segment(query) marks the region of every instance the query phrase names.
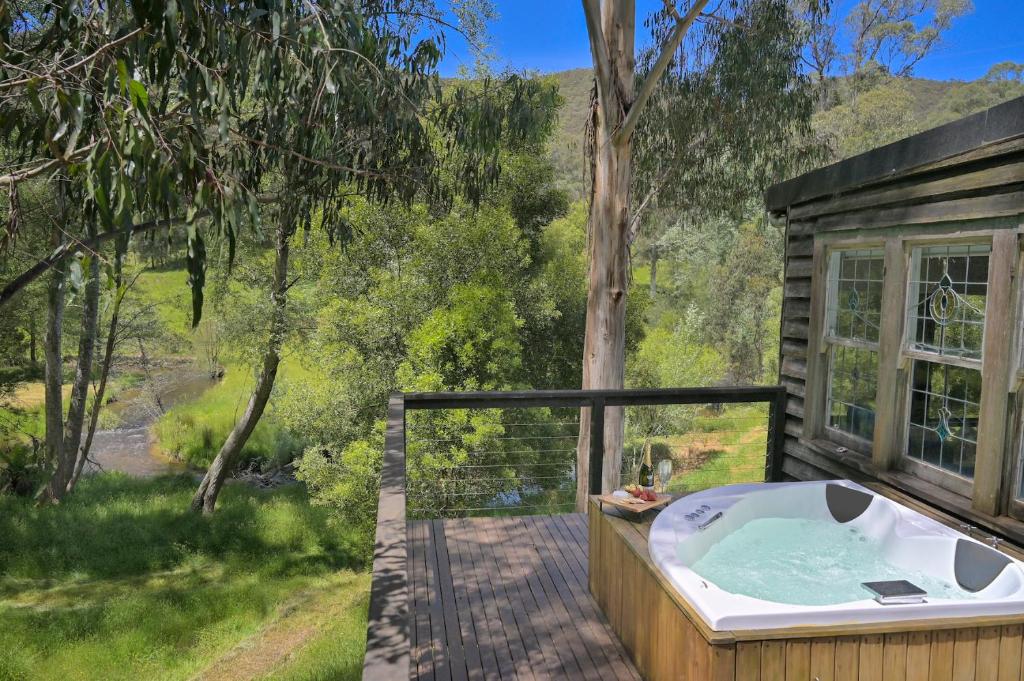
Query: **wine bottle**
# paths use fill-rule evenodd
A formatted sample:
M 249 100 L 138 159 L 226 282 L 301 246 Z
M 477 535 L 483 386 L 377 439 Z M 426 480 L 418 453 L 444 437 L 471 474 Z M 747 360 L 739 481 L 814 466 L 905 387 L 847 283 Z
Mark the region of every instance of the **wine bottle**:
M 654 470 L 651 458 L 651 445 L 649 439 L 644 446 L 644 454 L 642 462 L 639 469 L 639 476 L 638 483 L 641 487 L 650 489 L 654 487 Z

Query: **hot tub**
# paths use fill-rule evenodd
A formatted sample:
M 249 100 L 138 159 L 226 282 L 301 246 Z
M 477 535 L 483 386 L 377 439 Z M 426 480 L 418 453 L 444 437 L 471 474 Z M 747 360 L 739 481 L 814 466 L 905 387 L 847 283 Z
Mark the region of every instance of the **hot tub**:
M 972 617 L 1024 614 L 1024 573 L 1021 562 L 850 481 L 734 485 L 692 494 L 669 505 L 653 522 L 648 541 L 652 561 L 713 630 L 769 629 L 808 625 L 862 624 L 931 618 Z M 860 583 L 904 578 L 928 592 L 924 602 L 882 606 Z

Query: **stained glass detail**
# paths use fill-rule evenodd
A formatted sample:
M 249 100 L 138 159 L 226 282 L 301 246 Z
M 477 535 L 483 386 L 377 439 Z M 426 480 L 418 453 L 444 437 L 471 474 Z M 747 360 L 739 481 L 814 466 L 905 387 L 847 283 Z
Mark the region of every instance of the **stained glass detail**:
M 942 443 L 946 441 L 952 434 L 949 424 L 949 420 L 953 413 L 946 407 L 942 407 L 939 411 L 939 420 L 936 429 L 936 433 Z
M 840 250 L 832 253 L 830 263 L 829 295 L 827 304 L 828 334 L 832 336 L 874 343 L 878 341 L 883 279 L 883 253 L 879 248 L 858 250 Z
M 827 426 L 869 441 L 873 438 L 877 384 L 877 345 L 879 334 L 883 279 L 883 251 L 879 249 L 835 250 L 829 260 L 829 287 L 827 297 L 827 341 L 830 347 Z
M 938 247 L 916 248 L 912 253 L 912 276 L 910 292 L 908 321 L 911 332 L 911 347 L 917 350 L 943 355 L 977 359 L 981 359 L 986 299 L 990 245 L 952 245 Z
M 913 363 L 907 456 L 967 478 L 973 478 L 982 380 L 980 371 L 932 362 L 918 360 Z
M 875 418 L 875 404 L 877 388 L 877 352 L 867 349 L 836 345 L 831 347 L 828 404 L 828 426 L 869 441 L 873 438 Z

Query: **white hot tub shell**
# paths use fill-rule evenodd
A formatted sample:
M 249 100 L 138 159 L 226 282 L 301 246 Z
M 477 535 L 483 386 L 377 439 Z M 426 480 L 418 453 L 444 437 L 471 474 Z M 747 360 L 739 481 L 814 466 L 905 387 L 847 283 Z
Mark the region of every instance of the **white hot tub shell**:
M 1024 614 L 1024 569 L 1019 561 L 850 481 L 828 481 L 735 485 L 707 490 L 681 498 L 662 511 L 653 522 L 648 540 L 651 557 L 657 567 L 714 631 L 769 629 L 809 625 L 863 624 L 935 618 L 972 617 Z M 880 544 L 888 563 L 940 578 L 973 594 L 969 601 L 928 597 L 925 603 L 881 605 L 866 590 L 864 599 L 830 605 L 797 605 L 763 600 L 723 590 L 690 568 L 715 544 L 750 521 L 762 518 L 798 518 L 842 523 L 854 528 Z M 719 513 L 723 514 L 702 529 L 698 529 Z

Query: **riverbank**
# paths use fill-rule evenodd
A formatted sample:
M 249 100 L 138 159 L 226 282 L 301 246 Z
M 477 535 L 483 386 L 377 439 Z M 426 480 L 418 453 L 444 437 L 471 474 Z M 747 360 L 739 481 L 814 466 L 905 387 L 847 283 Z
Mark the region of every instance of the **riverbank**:
M 224 368 L 222 379 L 194 399 L 180 402 L 168 409 L 154 424 L 152 431 L 157 450 L 163 455 L 172 457 L 191 467 L 205 469 L 214 458 L 246 407 L 255 381 L 253 369 L 242 365 L 229 363 Z M 270 404 L 243 448 L 237 462 L 239 468 L 245 468 L 252 461 L 259 467 L 280 467 L 302 453 L 304 443 L 275 419 L 275 401 L 272 397 Z M 284 361 L 279 371 L 278 386 L 285 384 L 288 376 L 299 369 L 290 361 Z
M 196 367 L 190 358 L 168 357 L 142 365 L 130 360 L 123 362 L 111 376 L 85 473 L 120 472 L 137 477 L 147 477 L 188 471 L 185 463 L 165 454 L 156 444 L 152 431 L 153 424 L 170 409 L 193 402 L 219 383 L 219 379 Z M 6 423 L 10 424 L 7 447 L 31 448 L 33 439 L 41 442 L 45 430 L 43 412 L 44 390 L 42 382 L 24 383 L 0 408 Z M 65 384 L 65 402 L 71 386 Z M 0 437 L 0 448 L 5 444 Z

